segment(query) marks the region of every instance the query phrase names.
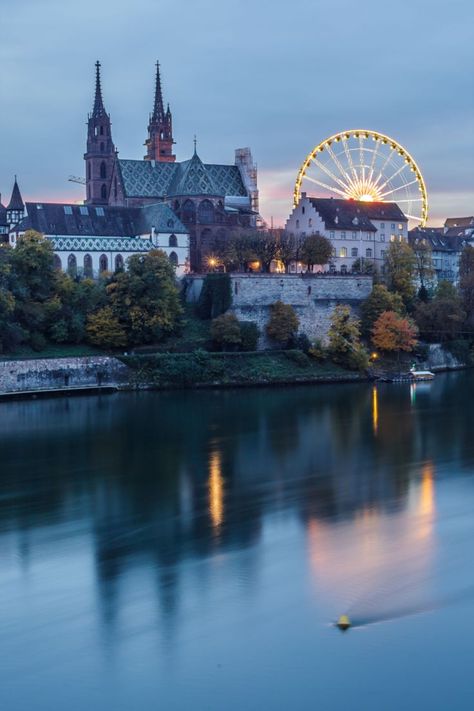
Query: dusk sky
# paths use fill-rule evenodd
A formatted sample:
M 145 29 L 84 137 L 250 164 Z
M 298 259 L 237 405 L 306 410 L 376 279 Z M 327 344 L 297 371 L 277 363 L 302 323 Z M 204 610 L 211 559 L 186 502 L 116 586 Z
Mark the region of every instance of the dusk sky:
M 0 151 L 0 188 L 3 203 L 8 202 L 15 172 L 25 199 L 79 201 L 84 197 L 84 187 L 67 181 L 69 175 L 83 176 L 87 113 L 92 109 L 95 60 L 101 60 L 104 102 L 112 120 L 113 138 L 121 158 L 143 158 L 148 115 L 152 108 L 155 60 L 161 61 L 164 96 L 173 113 L 177 160 L 190 158 L 195 132 L 198 138 L 198 153 L 204 162 L 231 163 L 235 147 L 250 146 L 258 166 L 262 215 L 282 225 L 291 207 L 292 189 L 299 165 L 312 147 L 333 133 L 351 128 L 373 129 L 394 137 L 414 156 L 424 174 L 428 191 L 431 224 L 441 224 L 445 217 L 474 213 L 474 101 L 472 28 L 474 21 L 473 0 L 455 0 L 449 3 L 415 0 L 394 3 L 302 0 L 259 0 L 202 0 L 165 2 L 142 0 L 126 3 L 90 0 L 74 3 L 63 0 L 18 0 L 2 4 Z

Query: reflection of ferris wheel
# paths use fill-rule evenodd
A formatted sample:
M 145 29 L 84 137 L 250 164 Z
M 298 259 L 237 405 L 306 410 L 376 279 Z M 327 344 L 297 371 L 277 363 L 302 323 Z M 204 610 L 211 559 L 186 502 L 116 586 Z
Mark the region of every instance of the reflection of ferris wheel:
M 318 186 L 323 197 L 333 197 L 372 202 L 396 202 L 409 220 L 422 227 L 426 224 L 428 213 L 427 193 L 423 177 L 413 158 L 402 146 L 389 137 L 374 131 L 358 129 L 346 131 L 333 135 L 315 147 L 308 155 L 299 170 L 294 189 L 294 206 L 298 204 L 302 192 L 310 183 Z

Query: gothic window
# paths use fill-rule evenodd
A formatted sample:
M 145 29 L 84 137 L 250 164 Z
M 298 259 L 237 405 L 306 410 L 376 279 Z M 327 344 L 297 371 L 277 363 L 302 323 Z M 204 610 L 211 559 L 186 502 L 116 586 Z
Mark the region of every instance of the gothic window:
M 186 200 L 183 206 L 182 217 L 185 222 L 189 222 L 193 223 L 195 222 L 196 212 L 194 203 L 190 200 Z
M 105 184 L 102 184 L 101 189 L 101 198 L 103 199 L 107 199 L 107 189 Z
M 207 200 L 203 200 L 199 205 L 198 211 L 199 221 L 201 223 L 208 224 L 214 222 L 214 207 L 211 201 Z
M 106 177 L 106 165 L 104 161 L 102 161 L 100 165 L 100 177 L 101 179 L 105 179 Z
M 67 266 L 68 273 L 71 277 L 75 277 L 77 274 L 77 262 L 76 258 L 74 254 L 70 254 L 68 257 L 68 268 Z
M 115 270 L 116 272 L 123 271 L 124 265 L 124 261 L 122 255 L 118 254 L 115 258 Z
M 53 262 L 54 264 L 54 268 L 58 270 L 60 270 L 62 269 L 62 265 L 60 257 L 56 254 L 55 253 Z
M 91 178 L 91 165 L 92 164 L 88 163 L 87 170 L 88 174 L 87 176 L 90 181 Z
M 108 260 L 106 255 L 102 254 L 99 259 L 99 270 L 101 273 L 104 272 L 108 270 Z
M 170 253 L 169 258 L 170 261 L 173 266 L 177 267 L 178 265 L 178 257 L 176 253 L 174 251 Z
M 176 247 L 178 246 L 177 239 L 176 235 L 172 234 L 169 238 L 169 246 L 172 247 Z
M 92 278 L 93 274 L 93 270 L 92 257 L 88 254 L 87 253 L 84 257 L 84 275 L 89 278 Z
M 368 248 L 366 250 L 366 257 L 368 258 L 372 258 L 372 249 Z
M 104 127 L 102 126 L 100 126 L 100 135 L 103 135 L 104 133 Z

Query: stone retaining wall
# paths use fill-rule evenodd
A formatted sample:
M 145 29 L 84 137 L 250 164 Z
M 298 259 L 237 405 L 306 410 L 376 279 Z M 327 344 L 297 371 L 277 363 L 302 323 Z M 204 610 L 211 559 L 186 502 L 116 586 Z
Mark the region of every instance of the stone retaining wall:
M 103 356 L 83 357 L 5 361 L 0 361 L 0 393 L 6 393 L 27 391 L 114 385 L 126 384 L 129 379 L 129 369 L 116 358 Z

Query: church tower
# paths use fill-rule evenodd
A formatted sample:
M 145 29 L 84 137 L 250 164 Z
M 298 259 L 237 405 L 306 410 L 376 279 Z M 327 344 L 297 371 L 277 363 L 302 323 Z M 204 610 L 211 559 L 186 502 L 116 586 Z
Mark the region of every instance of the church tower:
M 87 149 L 84 157 L 86 164 L 86 204 L 103 205 L 108 204 L 110 192 L 112 172 L 115 159 L 115 148 L 112 140 L 110 115 L 106 113 L 102 98 L 100 69 L 101 65 L 97 60 L 96 65 L 96 75 L 95 98 L 92 113 L 88 115 Z
M 172 116 L 168 105 L 165 114 L 162 94 L 159 61 L 156 64 L 156 75 L 155 96 L 153 112 L 150 116 L 148 128 L 148 137 L 144 144 L 147 149 L 147 155 L 143 158 L 146 160 L 153 160 L 161 162 L 175 162 L 176 158 L 173 154 Z

